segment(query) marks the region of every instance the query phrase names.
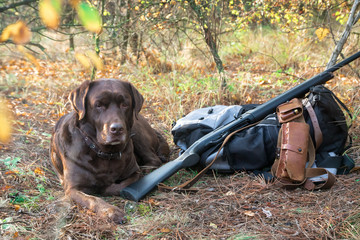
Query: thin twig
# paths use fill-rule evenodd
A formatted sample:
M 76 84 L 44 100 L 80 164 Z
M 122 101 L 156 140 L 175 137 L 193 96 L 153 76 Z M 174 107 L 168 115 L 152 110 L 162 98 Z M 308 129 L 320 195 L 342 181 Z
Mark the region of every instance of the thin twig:
M 12 224 L 16 223 L 20 223 L 27 224 L 27 222 L 19 220 L 15 220 L 17 221 L 6 222 L 0 223 L 0 225 Z

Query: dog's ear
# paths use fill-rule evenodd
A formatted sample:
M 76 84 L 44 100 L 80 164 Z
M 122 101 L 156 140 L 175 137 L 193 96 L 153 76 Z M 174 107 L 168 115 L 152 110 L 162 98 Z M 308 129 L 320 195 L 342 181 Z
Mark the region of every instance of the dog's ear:
M 133 107 L 133 110 L 135 114 L 135 117 L 138 118 L 138 114 L 140 111 L 143 105 L 144 99 L 143 97 L 137 89 L 130 83 L 128 83 L 130 95 L 131 95 Z
M 85 117 L 86 109 L 85 102 L 86 96 L 89 90 L 90 85 L 90 81 L 86 80 L 88 81 L 83 82 L 79 87 L 71 92 L 69 96 L 69 99 L 72 105 L 72 106 L 77 113 L 78 115 L 78 120 L 80 120 L 84 118 Z

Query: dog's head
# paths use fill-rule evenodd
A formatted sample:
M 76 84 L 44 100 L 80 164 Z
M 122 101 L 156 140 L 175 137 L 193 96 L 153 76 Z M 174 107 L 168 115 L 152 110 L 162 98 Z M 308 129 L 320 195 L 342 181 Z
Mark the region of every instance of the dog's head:
M 78 120 L 85 124 L 89 124 L 95 129 L 97 142 L 103 145 L 125 145 L 130 137 L 130 131 L 134 121 L 134 119 L 140 111 L 144 100 L 142 96 L 131 83 L 126 82 L 114 79 L 100 79 L 93 82 L 87 81 L 81 84 L 78 88 L 71 92 L 69 99 L 78 116 Z

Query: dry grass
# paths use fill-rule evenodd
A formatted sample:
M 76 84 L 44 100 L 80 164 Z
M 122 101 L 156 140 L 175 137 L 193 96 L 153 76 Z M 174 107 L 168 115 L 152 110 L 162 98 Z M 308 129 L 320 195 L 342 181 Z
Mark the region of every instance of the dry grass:
M 110 197 L 105 199 L 128 212 L 128 224 L 116 225 L 97 218 L 93 213 L 73 205 L 66 199 L 50 164 L 48 152 L 51 131 L 58 117 L 71 110 L 67 100 L 68 93 L 90 75 L 79 66 L 65 59 L 39 61 L 41 68 L 36 68 L 29 62 L 11 57 L 13 60 L 2 60 L 0 76 L 1 94 L 7 98 L 16 118 L 13 139 L 9 145 L 0 145 L 0 234 L 5 239 L 360 239 L 360 205 L 359 170 L 345 176 L 339 176 L 335 185 L 331 190 L 310 192 L 300 189 L 291 191 L 280 188 L 277 184 L 266 184 L 263 179 L 244 173 L 225 175 L 211 173 L 205 176 L 198 185 L 202 190 L 196 193 L 187 194 L 154 192 L 137 204 L 117 197 Z M 128 80 L 135 84 L 147 101 L 142 111 L 154 127 L 163 131 L 172 147 L 174 159 L 178 150 L 172 143 L 170 131 L 172 122 L 194 109 L 215 104 L 230 104 L 261 103 L 299 83 L 290 76 L 276 71 L 276 62 L 271 58 L 261 58 L 259 54 L 239 52 L 227 56 L 225 62 L 229 78 L 228 83 L 230 90 L 226 95 L 219 95 L 215 76 L 209 72 L 207 66 L 191 68 L 190 64 L 182 69 L 156 75 L 150 65 L 138 68 L 131 64 L 120 66 L 117 57 L 106 56 L 106 70 L 97 73 L 97 77 L 113 77 Z M 328 85 L 356 114 L 351 131 L 354 140 L 353 147 L 348 153 L 360 165 L 359 81 L 348 69 L 344 69 Z M 315 75 L 319 71 L 296 59 L 297 66 L 291 74 L 308 77 Z M 321 57 L 309 60 L 313 66 L 325 65 Z M 186 178 L 190 174 L 183 170 L 176 177 L 180 179 Z

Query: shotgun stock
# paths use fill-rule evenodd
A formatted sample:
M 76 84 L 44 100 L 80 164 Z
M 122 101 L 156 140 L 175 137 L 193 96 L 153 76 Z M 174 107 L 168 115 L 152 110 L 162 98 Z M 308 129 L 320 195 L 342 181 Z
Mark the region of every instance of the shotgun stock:
M 304 96 L 312 86 L 320 85 L 325 83 L 334 77 L 333 72 L 348 64 L 356 59 L 360 57 L 360 51 L 330 68 L 295 87 L 253 109 L 246 112 L 239 118 L 225 125 L 218 128 L 204 136 L 191 145 L 183 154 L 176 159 L 167 163 L 140 179 L 136 182 L 128 186 L 121 191 L 121 196 L 132 201 L 138 201 L 142 198 L 156 186 L 181 169 L 193 166 L 199 162 L 201 154 L 211 147 L 221 142 L 232 132 L 253 123 L 256 123 L 275 111 L 278 105 L 279 105 L 294 98 L 299 98 Z

